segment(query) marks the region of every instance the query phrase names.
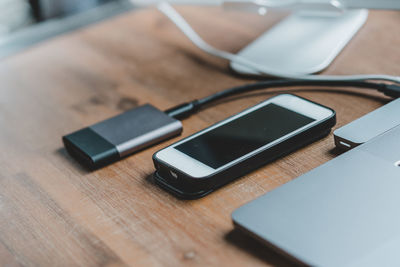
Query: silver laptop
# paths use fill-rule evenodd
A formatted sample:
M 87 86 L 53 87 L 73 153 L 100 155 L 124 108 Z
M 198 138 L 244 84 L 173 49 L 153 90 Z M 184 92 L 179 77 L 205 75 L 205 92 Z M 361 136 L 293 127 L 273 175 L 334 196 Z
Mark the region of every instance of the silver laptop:
M 234 211 L 232 216 L 235 226 L 258 238 L 279 251 L 290 256 L 300 263 L 315 266 L 400 266 L 400 125 L 389 131 L 309 172 L 249 203 Z

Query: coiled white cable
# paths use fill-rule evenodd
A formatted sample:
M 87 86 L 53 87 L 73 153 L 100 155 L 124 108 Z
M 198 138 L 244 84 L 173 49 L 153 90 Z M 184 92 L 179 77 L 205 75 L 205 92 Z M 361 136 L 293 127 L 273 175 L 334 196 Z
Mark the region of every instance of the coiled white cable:
M 271 76 L 288 79 L 324 81 L 333 81 L 331 80 L 340 81 L 388 81 L 396 83 L 400 83 L 400 76 L 380 75 L 370 74 L 372 75 L 304 75 L 292 73 L 287 73 L 272 69 L 266 67 L 231 53 L 217 49 L 207 43 L 199 36 L 182 16 L 167 2 L 163 2 L 157 5 L 159 10 L 173 22 L 193 44 L 205 52 L 214 56 L 240 64 L 260 73 L 260 75 Z

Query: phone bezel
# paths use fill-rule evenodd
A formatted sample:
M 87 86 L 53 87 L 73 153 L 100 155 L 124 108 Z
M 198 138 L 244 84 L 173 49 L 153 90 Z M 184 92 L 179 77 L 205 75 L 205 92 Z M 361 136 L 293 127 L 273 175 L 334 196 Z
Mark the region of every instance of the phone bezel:
M 250 157 L 283 141 L 311 127 L 324 121 L 335 114 L 332 110 L 302 98 L 289 94 L 282 94 L 264 101 L 235 115 L 230 117 L 173 144 L 159 151 L 155 155 L 157 160 L 176 169 L 185 174 L 194 178 L 204 178 L 231 166 L 244 159 Z M 240 117 L 244 116 L 249 113 L 270 104 L 272 103 L 301 114 L 316 120 L 308 124 L 263 146 L 228 163 L 215 169 L 173 148 L 181 144 L 197 137 Z

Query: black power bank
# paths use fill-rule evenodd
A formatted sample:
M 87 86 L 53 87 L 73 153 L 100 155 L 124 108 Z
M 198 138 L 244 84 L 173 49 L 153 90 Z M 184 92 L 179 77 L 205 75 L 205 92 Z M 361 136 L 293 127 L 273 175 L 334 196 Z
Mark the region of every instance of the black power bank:
M 65 147 L 69 154 L 73 157 L 80 163 L 91 169 L 96 169 L 112 163 L 137 151 L 174 136 L 179 135 L 182 131 L 182 125 L 180 121 L 173 118 L 151 105 L 146 104 L 106 120 L 64 136 L 62 139 Z

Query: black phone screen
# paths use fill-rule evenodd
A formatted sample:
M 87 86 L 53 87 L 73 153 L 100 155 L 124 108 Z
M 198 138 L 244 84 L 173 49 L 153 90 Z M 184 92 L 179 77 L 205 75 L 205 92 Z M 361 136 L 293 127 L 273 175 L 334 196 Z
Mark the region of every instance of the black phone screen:
M 231 121 L 196 137 L 175 147 L 179 151 L 215 169 L 220 167 L 259 148 L 296 130 L 314 121 L 314 119 L 271 103 Z

